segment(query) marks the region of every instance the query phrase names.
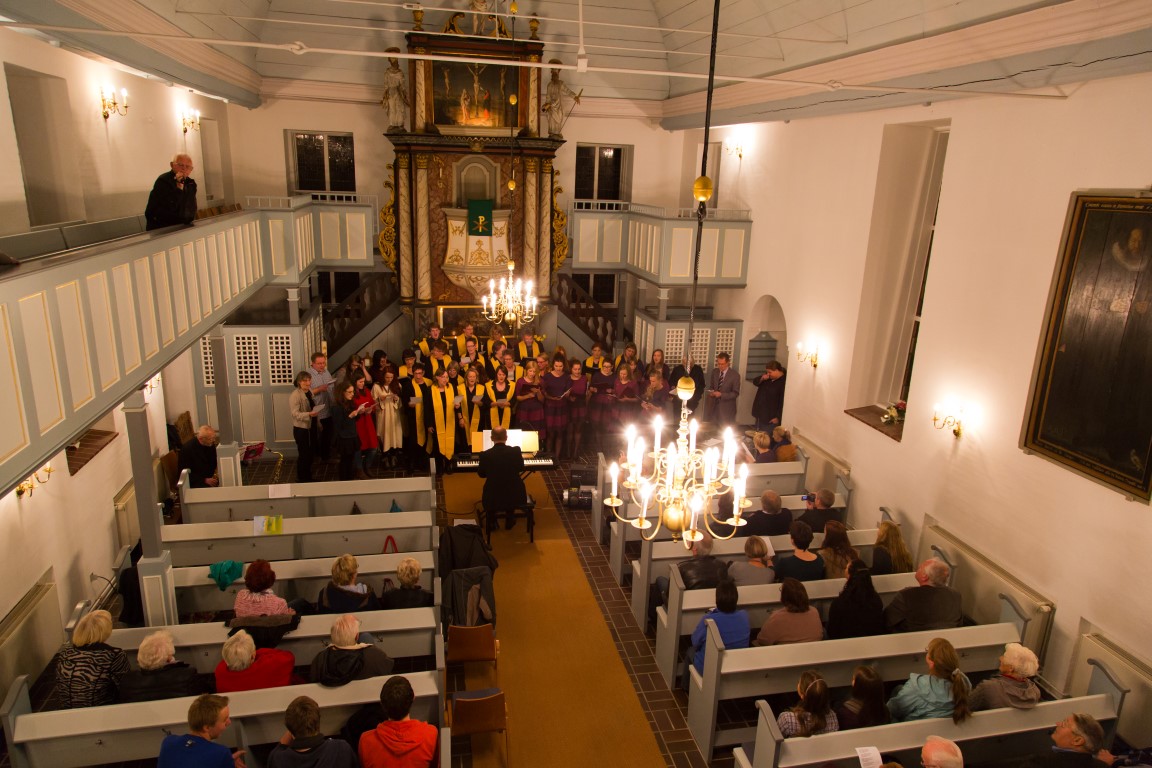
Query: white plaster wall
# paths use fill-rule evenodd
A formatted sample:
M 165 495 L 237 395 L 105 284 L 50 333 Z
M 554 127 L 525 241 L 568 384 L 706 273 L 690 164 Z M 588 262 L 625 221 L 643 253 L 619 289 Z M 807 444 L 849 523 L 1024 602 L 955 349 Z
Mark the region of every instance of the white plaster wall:
M 122 409 L 117 406 L 112 415 L 118 436 L 74 477 L 68 474 L 64 453 L 57 454 L 51 461 L 53 472 L 48 483 L 35 489 L 32 495 L 18 499 L 14 491 L 0 498 L 0 582 L 6 586 L 0 592 L 0 616 L 5 616 L 50 567 L 59 590 L 61 619 L 66 619 L 76 602 L 97 595 L 106 583 L 89 581 L 91 571 L 111 578 L 111 564 L 118 546 L 113 498 L 131 478 L 128 441 Z M 163 393 L 158 389 L 146 396 L 153 457 L 157 455 L 157 448 L 165 450 Z
M 915 542 L 925 515 L 931 515 L 1056 602 L 1056 626 L 1046 672 L 1062 683 L 1080 618 L 1092 621 L 1133 652 L 1151 657 L 1152 595 L 1147 588 L 1147 549 L 1152 540 L 1150 509 L 1040 458 L 1025 455 L 1018 446 L 1038 341 L 1070 194 L 1074 189 L 1147 187 L 1152 158 L 1146 127 L 1152 122 L 1152 100 L 1132 96 L 1152 92 L 1152 76 L 1139 76 L 1091 83 L 1070 90 L 1067 101 L 1044 102 L 994 98 L 737 129 L 753 136 L 755 149 L 745 152 L 742 175 L 728 197 L 754 209 L 753 250 L 747 291 L 717 291 L 716 304 L 733 317 L 748 317 L 763 294 L 776 295 L 787 319 L 789 341 L 820 342 L 820 366 L 815 370 L 790 358 L 785 420 L 852 464 L 857 513 L 871 520 L 880 504 L 899 510 Z M 847 390 L 881 136 L 884 124 L 952 119 L 936 236 L 903 442 L 897 443 L 844 414 Z M 970 403 L 962 439 L 931 427 L 932 405 L 951 396 Z M 741 414 L 750 411 L 751 391 L 741 401 Z
M 201 97 L 158 81 L 132 76 L 106 65 L 51 46 L 16 32 L 0 30 L 0 61 L 67 80 L 71 114 L 78 142 L 77 165 L 69 176 L 82 190 L 86 217 L 90 221 L 142 214 L 155 177 L 169 169 L 168 162 L 177 151 L 188 151 L 200 169 L 199 132 L 182 133 L 177 114 L 181 108 L 190 108 L 220 121 L 226 195 L 232 195 L 226 106 L 218 100 Z M 0 166 L 10 170 L 0 183 L 0 235 L 27 231 L 27 213 L 24 203 L 24 190 L 6 83 L 0 77 Z M 99 92 L 102 84 L 128 90 L 130 110 L 127 116 L 112 115 L 106 122 L 99 111 Z
M 680 134 L 664 130 L 651 121 L 636 118 L 614 119 L 580 117 L 578 105 L 564 127 L 566 142 L 558 151 L 554 166 L 560 175 L 559 182 L 564 192 L 559 198 L 562 205 L 568 206 L 573 198 L 576 143 L 632 145 L 634 150 L 632 168 L 632 201 L 653 205 L 673 207 L 678 204 L 679 197 L 676 183 L 669 183 L 670 179 L 680 178 L 680 152 L 682 138 Z

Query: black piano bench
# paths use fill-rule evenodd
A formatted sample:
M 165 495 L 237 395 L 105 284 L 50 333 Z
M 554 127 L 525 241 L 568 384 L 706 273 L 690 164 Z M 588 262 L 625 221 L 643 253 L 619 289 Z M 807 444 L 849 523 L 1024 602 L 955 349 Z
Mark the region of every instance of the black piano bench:
M 532 496 L 528 495 L 526 502 L 511 509 L 483 510 L 485 535 L 488 544 L 491 545 L 491 535 L 497 524 L 499 517 L 525 518 L 527 522 L 527 527 L 529 534 L 530 542 L 534 543 L 534 526 L 535 522 L 534 515 L 535 501 Z

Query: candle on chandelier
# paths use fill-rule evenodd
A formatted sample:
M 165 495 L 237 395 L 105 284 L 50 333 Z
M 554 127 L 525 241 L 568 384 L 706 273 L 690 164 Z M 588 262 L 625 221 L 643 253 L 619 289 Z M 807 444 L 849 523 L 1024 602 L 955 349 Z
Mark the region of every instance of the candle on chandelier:
M 677 455 L 676 448 L 674 443 L 669 443 L 667 450 L 667 460 L 666 487 L 669 492 L 673 489 L 674 477 L 676 473 Z
M 699 424 L 694 418 L 689 425 L 690 442 L 689 443 L 689 451 L 694 452 L 696 449 L 696 441 Z
M 661 416 L 657 415 L 653 420 L 654 432 L 654 452 L 659 453 L 661 449 L 661 437 L 664 424 Z
M 609 472 L 612 482 L 612 487 L 611 498 L 617 498 L 619 467 L 614 461 L 609 468 Z
M 643 521 L 646 519 L 646 514 L 648 506 L 652 493 L 652 485 L 645 480 L 641 487 L 642 506 L 640 516 L 640 520 Z

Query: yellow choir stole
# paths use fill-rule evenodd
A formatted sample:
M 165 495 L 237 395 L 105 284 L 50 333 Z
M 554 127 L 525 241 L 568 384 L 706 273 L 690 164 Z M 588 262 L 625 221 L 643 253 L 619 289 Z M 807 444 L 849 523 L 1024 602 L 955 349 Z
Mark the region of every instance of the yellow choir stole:
M 453 414 L 452 400 L 454 396 L 450 387 L 442 391 L 433 386 L 430 390 L 433 406 L 434 424 L 439 452 L 448 459 L 454 455 L 455 425 Z M 432 453 L 432 447 L 430 441 L 426 447 L 428 453 Z
M 461 411 L 465 424 L 466 435 L 469 436 L 473 433 L 480 431 L 481 415 L 482 409 L 481 405 L 471 402 L 471 397 L 476 395 L 469 395 L 466 383 L 462 383 L 458 385 L 457 390 L 462 399 L 461 404 Z M 483 394 L 483 387 L 478 385 L 476 389 L 476 394 Z
M 534 341 L 532 343 L 531 349 L 528 349 L 523 341 L 518 343 L 519 359 L 522 360 L 529 358 L 533 359 L 539 355 L 541 351 L 540 345 Z
M 426 442 L 426 428 L 424 420 L 424 402 L 423 397 L 428 388 L 423 385 L 419 385 L 413 384 L 414 397 L 421 398 L 415 405 L 415 424 L 416 438 L 418 445 L 425 446 Z
M 508 382 L 508 388 L 504 396 L 509 402 L 508 407 L 497 407 L 496 402 L 499 398 L 494 389 L 493 382 L 489 382 L 485 386 L 489 398 L 492 402 L 490 413 L 491 427 L 508 429 L 510 425 L 510 421 L 512 410 L 512 399 L 514 395 L 515 385 L 513 382 Z

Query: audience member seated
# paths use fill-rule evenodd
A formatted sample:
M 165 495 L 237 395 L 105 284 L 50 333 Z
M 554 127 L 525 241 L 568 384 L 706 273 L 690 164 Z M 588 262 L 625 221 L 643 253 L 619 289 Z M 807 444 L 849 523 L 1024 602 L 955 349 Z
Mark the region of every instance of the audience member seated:
M 168 631 L 162 630 L 147 635 L 141 642 L 137 652 L 138 670 L 128 672 L 119 681 L 119 699 L 121 703 L 159 700 L 194 695 L 209 692 L 195 668 L 176 660 L 173 638 Z
M 438 731 L 434 725 L 410 719 L 410 710 L 415 697 L 414 692 L 408 680 L 401 675 L 387 679 L 382 688 L 380 698 L 381 707 L 386 719 L 373 730 L 365 733 L 360 737 L 358 753 L 363 768 L 428 768 L 439 764 Z
M 831 489 L 821 488 L 814 494 L 809 494 L 806 498 L 806 511 L 797 519 L 808 524 L 813 531 L 823 531 L 828 520 L 835 520 L 843 522 L 845 510 L 832 508 L 835 502 L 835 494 Z
M 227 746 L 213 743 L 230 726 L 229 699 L 224 696 L 204 694 L 197 697 L 188 708 L 188 719 L 189 733 L 182 735 L 170 734 L 163 739 L 158 758 L 157 768 L 245 768 L 244 750 L 231 751 Z
M 771 437 L 767 432 L 758 431 L 753 434 L 753 449 L 752 454 L 754 463 L 771 463 L 776 461 L 776 457 L 771 445 Z
M 320 731 L 320 710 L 317 702 L 306 696 L 299 696 L 291 702 L 285 712 L 286 733 L 268 756 L 266 763 L 267 768 L 359 768 L 359 762 L 353 747 L 344 740 L 327 738 Z
M 344 614 L 333 623 L 330 635 L 331 643 L 320 652 L 311 663 L 310 680 L 328 687 L 336 687 L 344 685 L 351 681 L 390 674 L 395 663 L 384 651 L 374 644 L 359 641 L 360 629 L 360 620 L 352 614 Z
M 847 579 L 844 587 L 830 605 L 828 615 L 827 630 L 828 638 L 833 639 L 879 635 L 886 632 L 883 603 L 872 582 L 871 571 L 862 560 L 853 559 L 843 574 Z
M 839 578 L 843 577 L 848 566 L 851 562 L 859 558 L 859 552 L 849 543 L 846 525 L 836 520 L 831 520 L 825 525 L 823 543 L 819 553 L 825 562 L 825 578 Z
M 380 609 L 380 604 L 371 586 L 363 583 L 357 583 L 358 567 L 358 560 L 352 554 L 343 554 L 335 560 L 332 567 L 332 581 L 319 593 L 316 606 L 317 612 L 323 614 L 345 613 Z
M 772 583 L 775 579 L 775 573 L 769 562 L 770 555 L 769 548 L 762 537 L 754 536 L 747 539 L 744 547 L 745 561 L 730 562 L 728 566 L 728 575 L 738 587 Z
M 726 573 L 726 564 L 711 554 L 713 539 L 706 531 L 700 540 L 693 543 L 691 548 L 692 556 L 677 565 L 686 590 L 715 588 Z M 655 623 L 656 607 L 667 605 L 670 580 L 665 576 L 656 577 L 651 592 L 649 621 Z
M 873 551 L 871 568 L 874 575 L 886 575 L 894 573 L 908 573 L 914 570 L 914 561 L 903 539 L 899 526 L 893 522 L 885 520 L 880 523 Z
M 861 665 L 854 670 L 849 698 L 835 708 L 840 730 L 846 730 L 888 724 L 891 718 L 886 706 L 884 681 L 872 666 Z
M 999 675 L 985 680 L 976 686 L 970 698 L 970 706 L 973 711 L 1001 708 L 1031 709 L 1040 701 L 1041 693 L 1037 685 L 1030 678 L 1038 672 L 1038 659 L 1031 650 L 1018 643 L 1010 643 L 1005 646 L 1004 654 L 999 659 Z
M 803 581 L 812 581 L 825 579 L 825 566 L 823 558 L 818 554 L 809 552 L 808 549 L 813 539 L 812 529 L 807 523 L 798 520 L 791 524 L 789 531 L 794 551 L 792 556 L 782 555 L 776 558 L 775 563 L 776 574 L 779 579 L 788 577 Z
M 715 589 L 716 607 L 706 612 L 691 635 L 692 648 L 691 655 L 693 664 L 698 672 L 703 673 L 703 668 L 707 634 L 706 619 L 712 619 L 716 624 L 726 649 L 749 648 L 750 622 L 746 611 L 737 609 L 739 596 L 736 584 L 725 577 Z
M 222 660 L 217 666 L 215 672 L 216 688 L 218 693 L 225 693 L 277 687 L 292 684 L 292 674 L 296 659 L 291 652 L 273 648 L 256 648 L 252 637 L 244 630 L 239 630 L 225 641 L 222 648 Z
M 971 686 L 967 677 L 959 668 L 959 657 L 948 639 L 934 638 L 929 642 L 925 658 L 928 674 L 913 673 L 888 701 L 887 706 L 894 722 L 898 722 L 949 716 L 958 724 L 970 716 L 969 698 Z
M 826 683 L 817 670 L 806 670 L 800 677 L 797 690 L 801 700 L 793 707 L 781 713 L 778 718 L 778 725 L 784 738 L 797 737 L 808 737 L 814 735 L 834 732 L 839 729 L 837 714 L 831 709 L 829 691 Z
M 271 589 L 277 577 L 268 560 L 258 559 L 250 563 L 244 577 L 246 587 L 237 593 L 234 606 L 236 617 L 283 615 L 296 613 L 288 605 L 285 599 L 274 594 Z
M 775 536 L 788 534 L 793 520 L 791 512 L 782 509 L 782 503 L 780 495 L 776 492 L 771 490 L 765 490 L 761 496 L 762 509 L 745 515 L 747 523 L 738 530 L 737 536 Z
M 770 443 L 775 462 L 788 462 L 797 460 L 798 456 L 798 448 L 793 444 L 791 434 L 788 430 L 781 426 L 776 426 L 772 432 Z
M 55 694 L 62 708 L 77 708 L 112 704 L 117 700 L 118 679 L 130 670 L 127 658 L 122 649 L 107 645 L 113 626 L 111 614 L 104 610 L 96 610 L 88 613 L 77 622 L 70 643 L 66 643 L 57 655 Z
M 386 591 L 379 597 L 380 606 L 384 609 L 396 609 L 430 607 L 434 606 L 434 594 L 422 588 L 419 582 L 422 570 L 419 562 L 414 558 L 408 557 L 401 560 L 397 567 L 397 576 L 400 583 L 400 588 Z
M 927 738 L 921 752 L 921 765 L 936 768 L 964 768 L 964 761 L 962 753 L 958 745 L 954 742 L 938 736 L 932 735 Z
M 1020 764 L 1020 768 L 1097 768 L 1110 765 L 1114 762 L 1114 758 L 1108 751 L 1103 749 L 1105 736 L 1103 728 L 1090 714 L 1076 713 L 1057 723 L 1051 735 L 1053 746 L 1049 752 L 1031 757 Z
M 822 640 L 824 635 L 820 614 L 816 608 L 810 605 L 806 589 L 800 581 L 790 577 L 782 579 L 781 592 L 781 602 L 783 607 L 772 612 L 765 621 L 753 643 L 758 646 L 766 646 L 816 641 Z
M 219 483 L 216 446 L 218 442 L 217 431 L 209 425 L 201 425 L 194 437 L 181 446 L 178 465 L 179 471 L 189 470 L 189 481 L 192 488 L 218 487 Z
M 898 632 L 908 632 L 959 627 L 963 623 L 962 600 L 960 593 L 947 585 L 951 569 L 938 559 L 929 559 L 921 563 L 915 574 L 918 586 L 905 588 L 899 591 L 885 610 L 885 621 L 890 630 Z

